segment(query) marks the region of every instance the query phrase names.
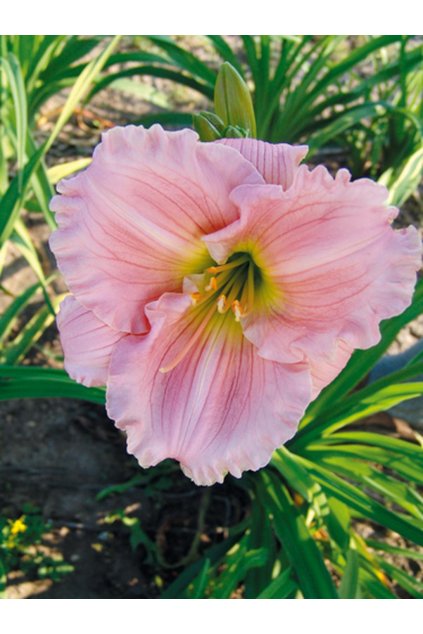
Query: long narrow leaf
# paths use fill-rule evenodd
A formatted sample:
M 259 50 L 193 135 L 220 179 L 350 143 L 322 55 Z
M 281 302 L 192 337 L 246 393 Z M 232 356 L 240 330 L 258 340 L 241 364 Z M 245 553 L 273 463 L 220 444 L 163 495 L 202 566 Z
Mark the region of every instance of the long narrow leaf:
M 298 580 L 299 586 L 305 598 L 337 598 L 336 590 L 316 544 L 312 538 L 305 524 L 303 516 L 298 512 L 286 489 L 271 472 L 262 472 L 261 476 L 263 481 L 263 500 L 273 517 L 275 529 Z

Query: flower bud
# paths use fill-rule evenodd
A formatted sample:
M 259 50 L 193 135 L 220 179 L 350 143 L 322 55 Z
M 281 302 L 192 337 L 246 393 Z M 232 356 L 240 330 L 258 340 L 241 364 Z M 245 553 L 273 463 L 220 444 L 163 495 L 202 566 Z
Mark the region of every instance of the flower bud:
M 253 106 L 250 92 L 244 80 L 233 66 L 226 61 L 220 68 L 215 85 L 214 100 L 216 114 L 221 118 L 226 126 L 237 126 L 247 131 L 248 136 L 256 137 L 256 124 Z
M 224 124 L 222 120 L 218 116 L 213 113 L 205 111 L 201 111 L 200 113 L 193 115 L 193 122 L 194 128 L 199 135 L 201 141 L 212 141 L 219 139 L 223 136 Z
M 224 133 L 222 135 L 223 137 L 230 138 L 244 138 L 249 136 L 248 131 L 238 126 L 229 125 L 224 129 Z

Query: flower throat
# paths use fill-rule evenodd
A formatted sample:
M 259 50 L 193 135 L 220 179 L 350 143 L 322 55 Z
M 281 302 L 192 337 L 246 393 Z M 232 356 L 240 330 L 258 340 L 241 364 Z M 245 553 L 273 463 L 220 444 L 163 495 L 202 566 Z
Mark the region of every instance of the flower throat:
M 250 254 L 245 252 L 240 252 L 232 255 L 225 264 L 208 267 L 205 271 L 203 288 L 196 292 L 191 293 L 191 298 L 194 306 L 214 302 L 218 313 L 225 314 L 231 310 L 237 322 L 253 310 L 255 294 L 262 282 L 262 275 Z

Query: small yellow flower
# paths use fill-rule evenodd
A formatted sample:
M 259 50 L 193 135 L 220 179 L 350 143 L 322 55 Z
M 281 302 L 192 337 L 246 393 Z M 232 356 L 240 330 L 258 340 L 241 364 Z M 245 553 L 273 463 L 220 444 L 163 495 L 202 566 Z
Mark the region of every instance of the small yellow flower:
M 15 535 L 19 533 L 23 533 L 27 530 L 27 526 L 24 521 L 22 515 L 21 517 L 14 521 L 11 526 L 11 535 Z

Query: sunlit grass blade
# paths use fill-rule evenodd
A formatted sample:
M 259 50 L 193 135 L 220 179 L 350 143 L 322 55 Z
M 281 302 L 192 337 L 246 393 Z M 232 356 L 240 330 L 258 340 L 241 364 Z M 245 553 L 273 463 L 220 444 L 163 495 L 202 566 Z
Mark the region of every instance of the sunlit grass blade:
M 27 109 L 27 102 L 24 82 L 20 66 L 18 60 L 10 53 L 7 58 L 0 58 L 0 71 L 3 70 L 7 77 L 14 104 L 14 108 L 16 127 L 17 149 L 18 180 L 20 193 L 22 189 L 22 171 L 25 161 L 25 150 L 27 134 L 27 122 L 28 118 Z
M 409 362 L 405 367 L 389 374 L 350 394 L 331 407 L 330 413 L 323 412 L 314 417 L 307 414 L 300 426 L 300 430 L 291 443 L 297 446 L 314 438 L 321 436 L 323 431 L 333 430 L 332 423 L 340 420 L 349 423 L 372 412 L 364 414 L 365 411 L 369 412 L 369 407 L 381 412 L 384 408 L 394 407 L 382 399 L 395 394 L 402 400 L 401 393 L 403 382 L 418 377 L 423 373 L 423 362 L 419 357 Z M 403 400 L 414 397 L 405 391 Z
M 373 392 L 358 399 L 347 409 L 342 408 L 342 411 L 333 415 L 321 416 L 303 428 L 299 432 L 290 443 L 289 446 L 299 447 L 320 436 L 324 436 L 329 434 L 356 421 L 381 411 L 386 411 L 398 404 L 406 400 L 417 398 L 423 395 L 423 382 L 410 382 L 390 385 Z
M 422 449 L 419 445 L 390 436 L 391 435 L 380 434 L 364 431 L 347 431 L 345 432 L 337 432 L 334 436 L 329 436 L 324 439 L 324 444 L 341 443 L 359 443 L 373 447 L 379 447 L 390 451 L 398 455 L 399 458 L 404 458 L 408 456 L 413 459 L 420 468 L 423 469 L 423 453 Z M 322 442 L 323 438 L 318 441 Z
M 291 488 L 295 490 L 315 509 L 317 517 L 321 518 L 330 513 L 327 499 L 319 484 L 311 478 L 308 472 L 298 461 L 295 454 L 291 453 L 286 447 L 282 447 L 272 456 L 272 463 L 285 479 Z
M 261 476 L 263 484 L 261 489 L 263 502 L 273 517 L 274 528 L 298 580 L 299 587 L 305 598 L 337 598 L 337 593 L 321 554 L 306 525 L 303 516 L 296 508 L 286 488 L 275 475 L 268 471 L 262 471 Z
M 324 466 L 351 482 L 355 482 L 358 486 L 374 490 L 377 494 L 381 494 L 387 502 L 391 501 L 405 510 L 419 521 L 423 520 L 423 501 L 414 484 L 412 483 L 423 484 L 423 471 L 414 473 L 415 463 L 399 459 L 377 448 L 348 445 L 348 446 L 337 445 L 329 448 L 322 446 L 314 445 L 304 451 L 303 455 L 307 457 L 312 461 Z M 401 480 L 397 479 L 372 466 L 372 462 L 383 466 L 391 472 L 409 480 L 408 486 Z
M 84 69 L 74 84 L 72 89 L 48 139 L 46 143 L 46 149 L 49 149 L 57 137 L 63 127 L 73 113 L 75 108 L 87 94 L 93 81 L 104 66 L 109 57 L 121 38 L 121 36 L 114 36 L 110 42 L 98 57 L 90 62 Z
M 84 169 L 91 163 L 92 159 L 87 157 L 88 158 L 81 158 L 63 163 L 58 164 L 51 167 L 47 170 L 47 175 L 50 182 L 53 185 L 57 184 L 61 179 L 66 178 L 74 174 L 74 173 Z
M 359 488 L 352 485 L 335 474 L 329 469 L 325 468 L 315 462 L 301 456 L 299 458 L 301 462 L 318 481 L 327 494 L 336 498 L 367 519 L 397 532 L 406 538 L 420 545 L 423 545 L 423 532 L 420 528 L 416 527 L 415 520 L 410 520 L 401 515 L 387 509 L 381 504 L 366 494 Z
M 382 176 L 379 180 L 380 183 L 389 187 L 389 203 L 397 206 L 401 206 L 417 188 L 421 181 L 423 170 L 423 147 L 422 147 L 408 157 L 401 169 L 397 173 L 391 168 L 386 172 Z

